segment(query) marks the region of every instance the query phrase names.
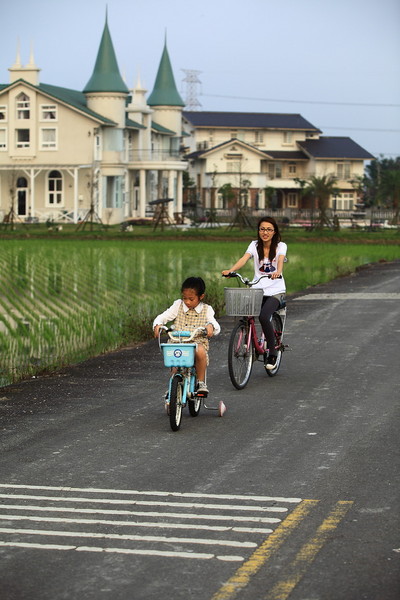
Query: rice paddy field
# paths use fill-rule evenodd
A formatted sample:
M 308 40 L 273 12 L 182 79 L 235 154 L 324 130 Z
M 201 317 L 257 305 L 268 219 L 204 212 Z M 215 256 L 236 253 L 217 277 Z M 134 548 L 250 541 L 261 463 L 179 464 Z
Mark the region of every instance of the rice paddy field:
M 208 300 L 220 316 L 224 311 L 223 288 L 238 283 L 228 282 L 220 276 L 221 270 L 228 268 L 244 253 L 251 238 L 251 233 L 248 240 L 127 240 L 15 239 L 0 240 L 0 385 L 6 385 L 21 379 L 58 368 L 136 341 L 148 339 L 152 336 L 151 324 L 154 317 L 180 295 L 180 285 L 187 276 L 203 276 L 207 285 Z M 318 242 L 306 243 L 289 241 L 288 262 L 285 267 L 285 277 L 289 294 L 351 272 L 360 265 L 381 260 L 389 261 L 400 258 L 400 247 L 396 245 Z M 243 270 L 243 274 L 251 276 L 251 266 Z

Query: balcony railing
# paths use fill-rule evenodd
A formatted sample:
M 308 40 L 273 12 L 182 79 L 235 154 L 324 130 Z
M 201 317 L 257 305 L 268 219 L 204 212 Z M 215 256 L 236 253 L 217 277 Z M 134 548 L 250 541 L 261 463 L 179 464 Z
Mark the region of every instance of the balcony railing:
M 132 149 L 128 151 L 128 162 L 145 161 L 176 161 L 182 159 L 182 157 L 179 150 L 152 150 L 138 149 L 136 150 Z

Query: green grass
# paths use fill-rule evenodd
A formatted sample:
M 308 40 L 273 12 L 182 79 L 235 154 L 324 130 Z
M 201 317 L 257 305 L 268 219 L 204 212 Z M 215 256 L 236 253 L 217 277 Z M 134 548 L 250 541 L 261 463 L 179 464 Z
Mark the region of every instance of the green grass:
M 223 288 L 238 283 L 221 278 L 221 270 L 228 268 L 244 253 L 252 236 L 250 232 L 242 235 L 236 232 L 234 237 L 216 235 L 216 230 L 207 230 L 204 239 L 185 238 L 168 235 L 148 235 L 141 239 L 132 236 L 121 239 L 72 239 L 65 231 L 65 237 L 53 237 L 0 240 L 0 385 L 24 377 L 60 367 L 132 342 L 150 338 L 152 319 L 179 296 L 181 283 L 187 276 L 198 275 L 206 280 L 208 301 L 220 316 L 224 311 Z M 360 265 L 381 260 L 400 259 L 400 248 L 393 234 L 380 244 L 366 240 L 361 244 L 358 237 L 322 241 L 314 236 L 304 242 L 290 232 L 284 232 L 289 250 L 285 273 L 289 294 L 351 272 Z M 252 276 L 252 267 L 248 264 L 242 273 Z

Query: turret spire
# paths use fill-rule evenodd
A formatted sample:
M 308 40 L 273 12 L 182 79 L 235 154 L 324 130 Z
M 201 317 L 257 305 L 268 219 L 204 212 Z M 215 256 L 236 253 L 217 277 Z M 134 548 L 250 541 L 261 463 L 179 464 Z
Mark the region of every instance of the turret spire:
M 113 92 L 128 93 L 128 89 L 121 76 L 118 66 L 115 53 L 108 26 L 107 15 L 106 11 L 106 20 L 102 37 L 93 73 L 83 92 Z
M 184 103 L 177 90 L 173 73 L 167 48 L 166 39 L 166 32 L 165 35 L 165 39 L 164 48 L 153 90 L 147 101 L 149 106 L 184 106 Z

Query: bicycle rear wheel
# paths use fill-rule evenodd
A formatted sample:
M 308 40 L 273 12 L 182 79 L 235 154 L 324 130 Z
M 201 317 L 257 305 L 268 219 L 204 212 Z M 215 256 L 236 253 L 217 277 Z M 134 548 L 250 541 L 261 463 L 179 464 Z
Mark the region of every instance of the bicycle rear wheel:
M 274 329 L 275 343 L 275 347 L 277 350 L 277 357 L 276 362 L 273 369 L 266 369 L 267 374 L 271 377 L 275 376 L 279 370 L 282 358 L 282 321 L 280 315 L 277 313 L 273 313 L 272 318 L 272 324 Z
M 180 427 L 181 423 L 182 415 L 182 401 L 183 383 L 182 378 L 179 374 L 175 374 L 171 383 L 170 399 L 169 404 L 169 416 L 171 429 L 174 431 L 178 431 Z
M 230 378 L 233 385 L 238 389 L 243 389 L 248 382 L 251 374 L 253 362 L 253 345 L 251 337 L 249 334 L 249 325 L 247 321 L 239 321 L 234 328 L 231 334 L 228 353 L 228 365 Z

